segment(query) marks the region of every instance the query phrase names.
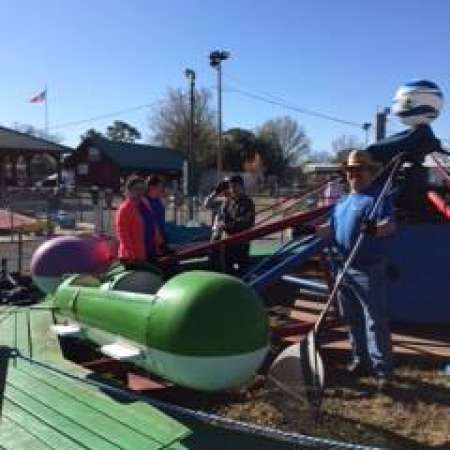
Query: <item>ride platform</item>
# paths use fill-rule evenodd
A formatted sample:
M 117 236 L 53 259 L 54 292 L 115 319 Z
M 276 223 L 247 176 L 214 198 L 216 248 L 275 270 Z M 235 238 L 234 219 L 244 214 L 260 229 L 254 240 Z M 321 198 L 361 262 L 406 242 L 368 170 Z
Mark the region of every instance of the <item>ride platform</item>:
M 256 426 L 245 428 L 243 423 L 222 423 L 215 417 L 193 410 L 180 411 L 151 401 L 156 395 L 143 396 L 123 389 L 113 380 L 98 377 L 93 367 L 76 365 L 63 359 L 54 334 L 50 330 L 51 312 L 45 309 L 31 310 L 31 323 L 28 331 L 27 318 L 30 310 L 26 307 L 14 308 L 0 305 L 0 345 L 18 349 L 24 357 L 32 356 L 33 364 L 21 358 L 9 360 L 0 425 L 0 450 L 90 449 L 94 450 L 111 449 L 149 450 L 154 449 L 181 450 L 290 450 L 303 448 L 303 442 L 309 448 L 334 448 L 337 442 L 317 439 L 293 433 L 284 434 L 275 430 Z M 59 372 L 52 371 L 40 364 L 56 368 Z M 32 348 L 28 344 L 30 335 L 33 343 Z M 137 392 L 146 386 L 140 386 L 138 381 Z M 105 359 L 103 369 L 109 368 Z M 112 386 L 113 390 L 105 389 Z
M 125 403 L 117 401 L 100 391 L 55 374 L 27 362 L 19 362 L 15 368 L 11 361 L 8 372 L 0 434 L 2 448 L 15 450 L 30 448 L 34 450 L 43 449 L 99 449 L 155 449 L 180 448 L 182 439 L 191 434 L 188 428 L 150 405 L 141 402 Z

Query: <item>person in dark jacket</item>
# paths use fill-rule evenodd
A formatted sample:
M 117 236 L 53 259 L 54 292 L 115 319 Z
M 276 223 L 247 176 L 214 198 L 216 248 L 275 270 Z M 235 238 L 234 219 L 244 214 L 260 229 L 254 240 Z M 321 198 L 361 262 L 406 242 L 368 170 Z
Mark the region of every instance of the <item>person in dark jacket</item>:
M 240 175 L 236 175 L 230 178 L 227 200 L 223 206 L 223 227 L 227 236 L 232 236 L 250 228 L 255 224 L 255 206 L 253 200 L 245 194 L 244 179 Z M 249 263 L 249 258 L 250 242 L 246 242 L 235 244 L 228 244 L 225 248 L 225 269 L 229 274 L 241 275 L 245 273 Z

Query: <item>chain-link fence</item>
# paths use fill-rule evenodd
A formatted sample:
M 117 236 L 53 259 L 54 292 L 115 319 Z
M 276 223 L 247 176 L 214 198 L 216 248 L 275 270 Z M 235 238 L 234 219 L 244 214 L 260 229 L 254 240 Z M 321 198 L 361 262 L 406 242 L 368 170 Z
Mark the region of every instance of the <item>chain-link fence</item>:
M 8 269 L 12 271 L 28 272 L 31 256 L 36 248 L 49 237 L 63 235 L 82 235 L 98 233 L 114 236 L 114 220 L 116 211 L 123 199 L 122 196 L 103 191 L 67 192 L 56 191 L 51 188 L 16 189 L 7 191 L 0 201 L 0 258 L 8 259 Z M 190 198 L 170 194 L 165 197 L 166 220 L 175 224 L 192 227 L 204 225 L 210 226 L 212 222 L 212 212 L 203 207 L 203 197 Z M 253 196 L 257 211 L 264 211 L 257 216 L 257 222 L 280 219 L 297 211 L 308 207 L 307 203 L 295 204 L 296 196 L 273 197 L 268 195 Z M 279 232 L 267 238 L 284 240 L 288 236 L 283 232 Z M 278 204 L 280 207 L 271 207 Z

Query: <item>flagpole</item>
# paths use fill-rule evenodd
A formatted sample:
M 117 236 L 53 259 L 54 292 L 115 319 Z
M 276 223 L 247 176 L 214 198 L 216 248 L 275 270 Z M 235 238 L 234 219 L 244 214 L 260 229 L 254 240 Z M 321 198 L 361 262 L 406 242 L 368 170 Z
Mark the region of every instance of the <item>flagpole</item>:
M 47 83 L 45 86 L 45 131 L 48 136 L 49 129 L 48 122 L 48 96 Z

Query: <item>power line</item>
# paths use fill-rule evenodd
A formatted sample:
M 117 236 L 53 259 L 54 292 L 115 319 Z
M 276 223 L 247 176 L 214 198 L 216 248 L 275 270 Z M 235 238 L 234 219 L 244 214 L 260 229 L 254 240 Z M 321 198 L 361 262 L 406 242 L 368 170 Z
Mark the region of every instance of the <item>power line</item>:
M 285 100 L 280 97 L 265 93 L 257 93 L 238 88 L 229 87 L 225 89 L 228 92 L 234 92 L 256 100 L 304 114 L 312 116 L 361 129 L 363 129 L 363 124 L 340 118 L 316 111 L 305 108 L 303 108 L 290 104 Z M 145 104 L 127 108 L 108 113 L 84 119 L 60 123 L 50 127 L 51 130 L 56 130 L 85 124 L 113 117 L 118 115 L 132 112 L 153 107 L 157 102 L 149 104 Z M 232 81 L 233 77 L 227 76 Z
M 259 93 L 251 92 L 247 90 L 236 88 L 227 88 L 226 91 L 231 92 L 235 92 L 256 100 L 264 102 L 270 104 L 278 106 L 304 114 L 347 125 L 363 129 L 363 124 L 343 119 L 323 113 L 305 108 L 301 108 L 297 106 L 290 104 L 285 100 L 279 97 L 264 93 Z M 226 77 L 232 80 L 232 77 Z
M 153 107 L 156 103 L 146 104 L 128 108 L 112 112 L 97 116 L 91 117 L 91 118 L 74 121 L 67 122 L 54 125 L 49 129 L 53 130 L 75 126 L 96 121 L 113 117 L 122 114 L 136 111 L 147 108 Z
M 241 89 L 233 88 L 227 88 L 226 91 L 239 93 L 250 98 L 267 103 L 285 108 L 293 111 L 312 116 L 339 123 L 355 127 L 362 129 L 362 124 L 342 119 L 322 113 L 303 108 L 298 107 L 287 104 L 279 101 L 271 100 L 262 96 L 245 91 Z

